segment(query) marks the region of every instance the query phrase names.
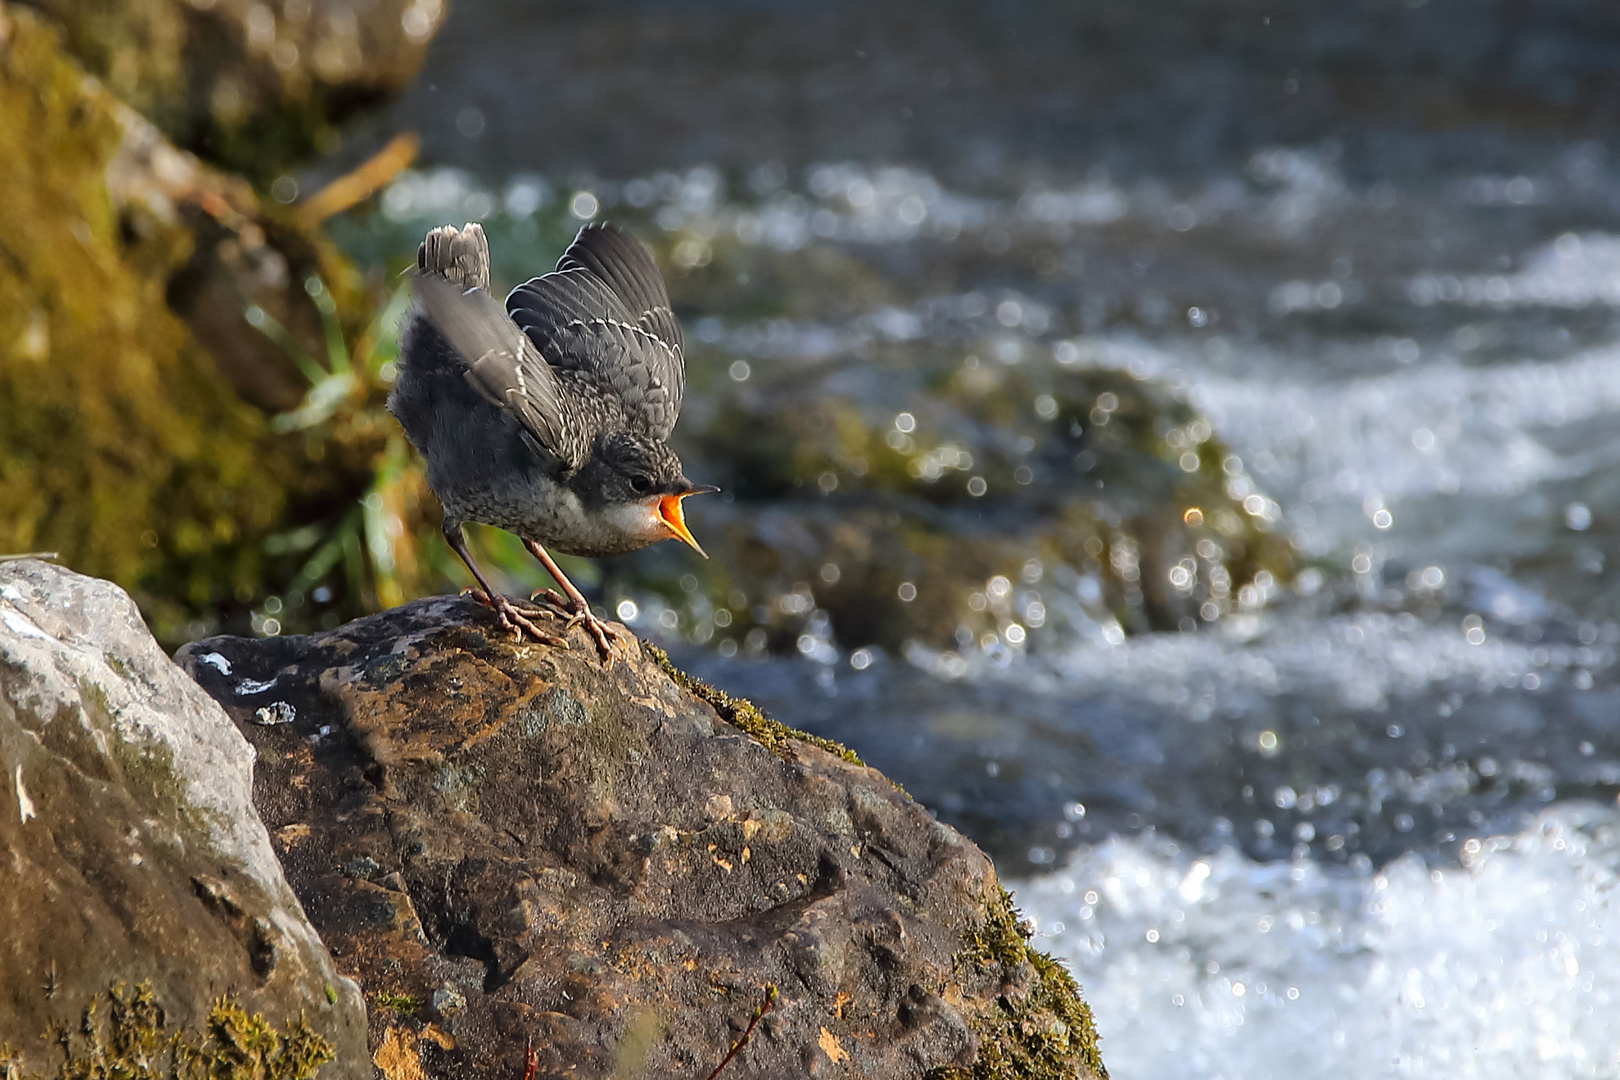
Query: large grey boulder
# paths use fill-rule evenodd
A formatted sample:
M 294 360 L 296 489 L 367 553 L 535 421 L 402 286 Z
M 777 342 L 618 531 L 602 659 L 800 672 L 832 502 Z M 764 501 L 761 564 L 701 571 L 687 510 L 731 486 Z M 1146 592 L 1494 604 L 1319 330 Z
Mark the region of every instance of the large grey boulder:
M 252 801 L 254 752 L 219 706 L 161 652 L 130 598 L 116 586 L 31 559 L 0 563 L 0 973 L 0 1039 L 25 1053 L 24 1071 L 45 1072 L 51 1046 L 38 1040 L 51 1024 L 76 1029 L 82 1008 L 112 984 L 148 982 L 174 1029 L 199 1028 L 216 998 L 227 993 L 277 1026 L 302 1015 L 338 1052 L 322 1077 L 369 1077 L 364 1008 L 356 983 L 340 975 L 289 886 Z

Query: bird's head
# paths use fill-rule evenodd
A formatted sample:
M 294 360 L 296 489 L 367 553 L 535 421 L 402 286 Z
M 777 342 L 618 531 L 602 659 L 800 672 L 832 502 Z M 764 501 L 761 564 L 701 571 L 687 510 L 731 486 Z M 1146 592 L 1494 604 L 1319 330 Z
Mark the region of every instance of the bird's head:
M 606 433 L 598 439 L 590 460 L 570 484 L 588 506 L 610 517 L 625 535 L 650 543 L 676 538 L 708 558 L 684 522 L 682 501 L 690 495 L 714 492 L 719 488 L 695 484 L 685 477 L 679 459 L 666 444 L 631 431 Z

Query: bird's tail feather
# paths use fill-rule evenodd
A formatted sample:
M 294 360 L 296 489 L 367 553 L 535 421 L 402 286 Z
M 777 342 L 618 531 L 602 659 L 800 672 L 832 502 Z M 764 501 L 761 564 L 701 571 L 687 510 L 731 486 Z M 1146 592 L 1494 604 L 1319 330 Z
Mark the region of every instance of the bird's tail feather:
M 460 229 L 447 225 L 429 231 L 418 250 L 418 270 L 424 274 L 439 274 L 465 289 L 473 288 L 490 289 L 490 269 L 488 241 L 479 223 L 468 223 Z

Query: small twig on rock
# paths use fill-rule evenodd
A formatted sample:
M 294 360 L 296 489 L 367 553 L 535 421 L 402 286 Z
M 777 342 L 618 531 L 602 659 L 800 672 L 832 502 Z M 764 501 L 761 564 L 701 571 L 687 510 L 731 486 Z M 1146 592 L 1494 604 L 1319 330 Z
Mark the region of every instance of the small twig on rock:
M 47 561 L 54 561 L 59 559 L 59 553 L 51 551 L 40 551 L 36 552 L 25 552 L 9 554 L 0 554 L 0 563 L 28 559 L 35 559 Z
M 532 1035 L 526 1041 L 524 1080 L 534 1080 L 537 1069 L 537 1054 L 532 1043 Z
M 739 1054 L 749 1041 L 756 1027 L 765 1014 L 770 1010 L 778 995 L 778 988 L 773 984 L 767 984 L 764 1001 L 756 1009 L 752 1018 L 744 1032 L 732 1045 L 726 1056 L 705 1080 L 715 1080 L 732 1060 Z

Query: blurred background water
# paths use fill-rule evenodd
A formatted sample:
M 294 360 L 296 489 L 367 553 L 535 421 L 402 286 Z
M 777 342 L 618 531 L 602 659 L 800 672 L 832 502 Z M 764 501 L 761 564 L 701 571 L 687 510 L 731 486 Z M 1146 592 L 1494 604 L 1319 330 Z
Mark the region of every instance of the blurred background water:
M 1143 473 L 1092 474 L 1085 439 L 1109 424 L 1108 392 L 1062 436 L 1063 378 L 1153 396 L 1171 421 L 1149 425 L 1164 469 L 1204 470 L 1259 533 L 1226 532 L 1241 547 L 1288 539 L 1295 551 L 1230 578 L 1218 557 L 1032 556 L 1010 571 L 944 583 L 987 621 L 870 633 L 834 549 L 836 518 L 872 509 L 844 493 L 868 465 L 849 456 L 778 491 L 742 489 L 691 511 L 699 538 L 741 530 L 803 558 L 750 593 L 675 552 L 649 552 L 595 580 L 601 599 L 690 668 L 797 725 L 846 742 L 992 851 L 1050 949 L 1071 961 L 1093 1004 L 1115 1077 L 1620 1076 L 1613 897 L 1620 827 L 1620 623 L 1620 162 L 1609 150 L 1620 102 L 1620 10 L 1593 2 L 1110 2 L 1084 5 L 744 2 L 571 5 L 462 0 L 411 90 L 301 181 L 308 190 L 404 128 L 422 133 L 421 165 L 333 231 L 363 261 L 398 268 L 429 225 L 484 219 L 505 285 L 546 269 L 584 219 L 628 223 L 666 254 L 693 370 L 680 450 L 701 481 L 743 452 L 712 437 L 718 415 L 745 446 L 827 395 L 847 400 L 941 497 L 916 513 L 947 536 L 1036 531 L 1072 497 L 1155 499 Z M 1018 413 L 951 413 L 949 389 L 990 379 L 1019 399 Z M 927 601 L 901 571 L 860 580 L 907 605 Z

